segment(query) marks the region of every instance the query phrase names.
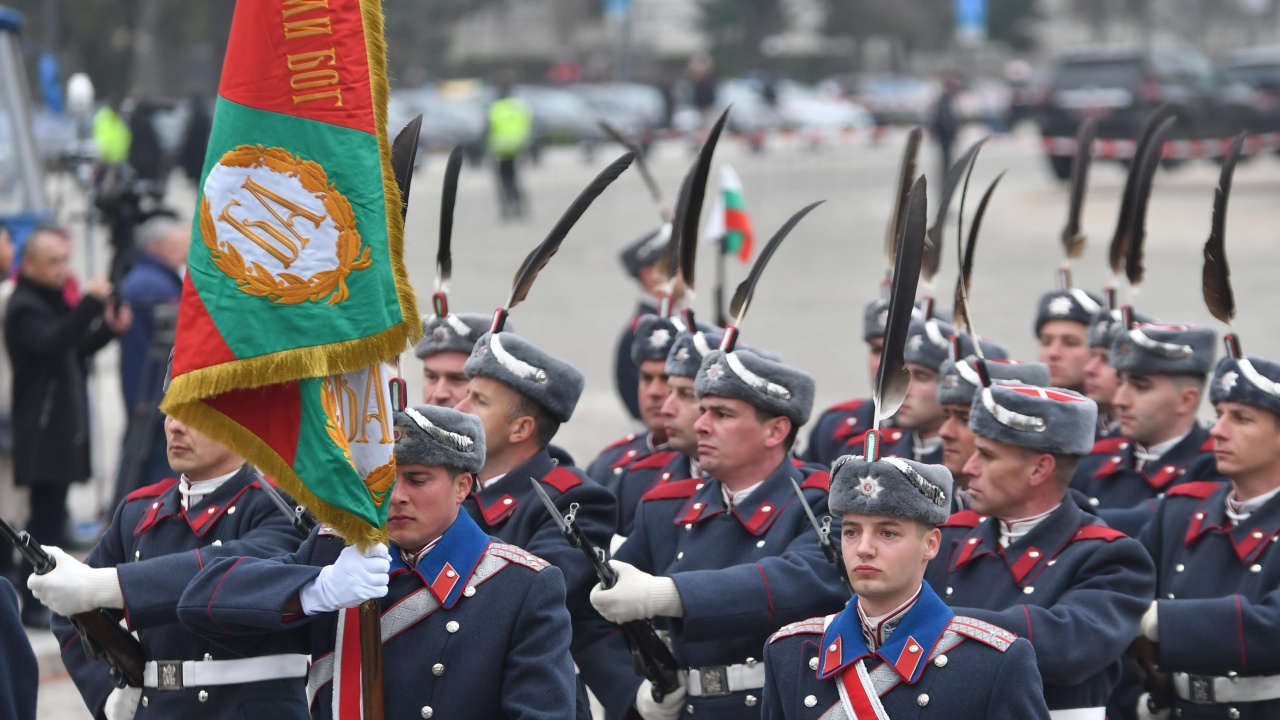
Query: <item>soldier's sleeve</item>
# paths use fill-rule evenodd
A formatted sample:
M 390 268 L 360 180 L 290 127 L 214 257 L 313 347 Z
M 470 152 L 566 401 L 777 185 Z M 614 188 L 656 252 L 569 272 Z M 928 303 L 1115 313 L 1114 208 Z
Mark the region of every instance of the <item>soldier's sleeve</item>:
M 1161 669 L 1201 675 L 1225 676 L 1230 672 L 1276 667 L 1280 660 L 1280 588 L 1274 588 L 1258 600 L 1236 594 L 1210 599 L 1158 599 L 1157 604 L 1159 635 L 1158 649 Z M 1235 573 L 1248 572 L 1245 567 L 1235 567 Z
M 583 681 L 601 703 L 609 720 L 619 720 L 625 717 L 631 708 L 642 680 L 635 671 L 633 659 L 620 627 L 592 612 L 585 617 L 573 621 L 573 645 L 571 649 L 573 660 Z
M 59 643 L 64 666 L 78 689 L 87 708 L 97 717 L 114 687 L 110 677 L 110 670 L 105 661 L 91 661 L 83 649 L 79 633 L 67 618 L 54 614 L 52 618 L 51 628 Z M 117 508 L 112 521 L 107 530 L 85 560 L 87 566 L 100 568 L 121 566 L 125 558 L 120 536 L 123 516 L 127 503 L 122 503 Z M 112 611 L 112 616 L 117 616 L 118 612 Z
M 952 608 L 957 615 L 969 615 L 1005 628 L 1030 641 L 1036 652 L 1043 681 L 1047 684 L 1072 685 L 1082 682 L 1122 655 L 1139 631 L 1139 622 L 1155 593 L 1155 569 L 1152 560 L 1141 544 L 1131 538 L 1121 537 L 1112 541 L 1088 540 L 1095 545 L 1077 573 L 1074 584 L 1048 608 L 1022 603 L 1001 611 L 972 608 Z
M 17 594 L 6 578 L 0 577 L 0 647 L 5 649 L 0 656 L 0 717 L 11 718 L 34 718 L 36 713 L 38 678 L 37 662 L 24 629 L 20 622 Z
M 647 573 L 652 574 L 656 572 L 655 565 L 649 545 L 647 525 L 647 513 L 652 513 L 655 508 L 642 500 L 636 507 L 632 532 L 622 544 L 614 555 L 616 559 L 627 563 Z
M 194 632 L 212 638 L 259 634 L 265 630 L 281 630 L 302 625 L 311 619 L 306 616 L 289 614 L 288 602 L 317 577 L 323 567 L 334 562 L 344 545 L 339 538 L 319 535 L 318 527 L 294 554 L 277 558 L 221 557 L 210 562 L 194 576 L 178 602 L 177 615 L 182 624 Z
M 574 716 L 576 705 L 576 680 L 569 650 L 570 636 L 570 617 L 565 604 L 565 588 L 562 573 L 553 565 L 537 573 L 525 596 L 504 658 L 491 658 L 491 667 L 500 668 L 503 675 L 502 690 L 502 704 L 507 717 L 517 720 L 563 720 Z
M 1025 638 L 1017 638 L 1001 656 L 1001 660 L 995 675 L 986 717 L 1003 717 L 1033 720 L 1046 720 L 1050 717 L 1044 696 L 1042 679 L 1037 666 L 1037 658 L 1032 646 Z
M 599 581 L 593 569 L 582 551 L 569 545 L 552 518 L 547 516 L 524 549 L 558 567 L 563 574 L 569 611 L 576 618 L 584 608 L 590 608 L 588 597 L 591 587 Z M 554 503 L 562 513 L 568 513 L 571 504 L 578 503 L 576 517 L 577 523 L 593 546 L 607 549 L 616 527 L 616 500 L 608 490 L 594 483 L 584 483 L 569 489 L 555 498 Z
M 117 571 L 124 600 L 125 616 L 132 630 L 177 622 L 177 605 L 188 585 L 203 568 L 220 558 L 268 558 L 287 555 L 298 549 L 300 539 L 289 518 L 272 505 L 265 503 L 240 504 L 255 515 L 245 524 L 252 528 L 238 538 L 222 544 L 118 565 Z
M 836 570 L 826 559 L 819 546 L 817 534 L 806 525 L 779 555 L 763 558 L 758 562 L 714 570 L 692 571 L 672 574 L 684 608 L 684 641 L 693 642 L 750 632 L 771 633 L 787 623 L 839 611 L 848 598 Z M 829 513 L 826 496 L 813 504 L 814 514 L 819 518 Z M 832 529 L 833 537 L 839 537 L 838 522 Z

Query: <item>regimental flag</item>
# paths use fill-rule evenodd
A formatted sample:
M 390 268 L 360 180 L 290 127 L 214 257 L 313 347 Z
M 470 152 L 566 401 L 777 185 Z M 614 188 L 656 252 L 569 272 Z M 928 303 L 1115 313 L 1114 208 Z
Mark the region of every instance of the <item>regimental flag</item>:
M 754 242 L 754 235 L 750 218 L 746 211 L 746 207 L 742 184 L 737 174 L 731 166 L 724 164 L 721 168 L 721 191 L 716 200 L 702 235 L 712 242 L 723 242 L 722 247 L 725 254 L 735 254 L 741 262 L 748 262 L 752 253 Z
M 390 166 L 390 147 L 385 133 L 387 85 L 381 6 L 377 0 L 260 0 L 236 5 L 204 171 L 180 309 L 170 385 L 162 409 L 225 444 L 277 479 L 324 522 L 335 526 L 351 542 L 378 539 L 387 514 L 386 499 L 394 474 L 387 370 L 379 363 L 396 356 L 421 333 L 416 304 L 402 261 L 401 195 Z

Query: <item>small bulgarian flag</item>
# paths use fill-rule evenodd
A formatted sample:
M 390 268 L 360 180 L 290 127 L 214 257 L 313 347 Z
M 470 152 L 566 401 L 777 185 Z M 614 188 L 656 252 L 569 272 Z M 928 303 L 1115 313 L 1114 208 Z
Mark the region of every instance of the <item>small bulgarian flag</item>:
M 720 242 L 723 237 L 723 251 L 727 254 L 735 254 L 743 264 L 748 261 L 752 253 L 754 241 L 754 235 L 749 215 L 747 214 L 742 184 L 737 174 L 731 166 L 724 164 L 721 168 L 721 192 L 717 197 L 711 213 L 708 218 L 703 234 L 710 242 Z
M 161 409 L 242 454 L 353 543 L 381 539 L 394 472 L 392 420 L 386 361 L 395 357 L 421 333 L 416 304 L 403 263 L 401 194 L 390 166 L 390 147 L 385 130 L 388 91 L 380 0 L 257 0 L 236 4 L 196 212 L 178 322 L 170 386 Z

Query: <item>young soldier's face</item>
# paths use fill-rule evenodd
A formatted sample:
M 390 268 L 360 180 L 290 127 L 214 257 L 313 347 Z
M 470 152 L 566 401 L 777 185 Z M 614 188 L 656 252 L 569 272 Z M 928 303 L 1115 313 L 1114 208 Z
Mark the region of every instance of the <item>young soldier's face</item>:
M 936 369 L 914 363 L 906 363 L 911 378 L 906 397 L 895 418 L 898 425 L 910 429 L 929 435 L 936 433 L 944 420 L 943 410 L 937 399 L 937 391 L 938 373 Z
M 847 573 L 865 611 L 872 615 L 888 612 L 907 600 L 919 588 L 926 564 L 938 554 L 941 536 L 939 530 L 913 521 L 900 518 L 847 513 L 842 516 L 841 532 L 843 557 Z
M 1102 408 L 1108 408 L 1112 406 L 1118 386 L 1118 374 L 1109 362 L 1109 350 L 1105 347 L 1095 347 L 1090 349 L 1090 358 L 1084 368 L 1084 391 L 1087 396 L 1092 399 Z
M 1232 401 L 1225 401 L 1217 404 L 1218 419 L 1209 432 L 1214 441 L 1214 456 L 1219 472 L 1230 477 L 1276 481 L 1280 479 L 1276 473 L 1280 471 L 1280 419 L 1274 414 L 1252 406 Z
M 661 411 L 668 394 L 668 377 L 665 370 L 665 360 L 644 360 L 639 366 L 639 376 L 638 397 L 642 422 L 652 431 L 660 435 L 664 434 L 664 423 Z
M 391 494 L 391 503 L 388 514 L 388 535 L 397 546 L 412 553 L 420 550 L 445 532 L 455 520 L 460 506 L 470 490 L 471 474 L 463 472 L 453 476 L 447 467 L 416 464 L 397 465 L 396 481 Z
M 971 507 L 977 513 L 1007 520 L 1021 519 L 1019 513 L 1024 501 L 1035 463 L 1036 454 L 1017 446 L 1005 444 L 975 435 L 973 440 L 974 451 L 961 470 L 968 478 L 968 490 L 972 503 Z
M 678 452 L 696 458 L 698 439 L 694 426 L 701 413 L 699 404 L 694 393 L 694 379 L 685 377 L 668 376 L 668 394 L 661 408 L 663 427 L 669 445 Z
M 964 488 L 967 484 L 967 479 L 963 472 L 963 467 L 974 451 L 974 435 L 968 426 L 970 406 L 961 404 L 948 404 L 942 406 L 946 417 L 939 431 L 943 444 L 943 458 L 942 463 L 951 473 L 957 485 Z
M 424 359 L 423 396 L 424 403 L 442 407 L 453 408 L 466 396 L 469 383 L 463 368 L 468 357 L 466 353 L 442 352 L 430 356 Z
M 1069 320 L 1052 320 L 1043 324 L 1038 337 L 1040 344 L 1038 359 L 1048 365 L 1050 371 L 1051 385 L 1055 387 L 1077 390 L 1083 387 L 1084 369 L 1090 358 L 1090 353 L 1087 344 L 1087 328 L 1081 323 Z
M 1146 375 L 1122 371 L 1119 375 L 1119 384 L 1113 399 L 1113 419 L 1118 420 L 1121 434 L 1144 445 L 1166 441 L 1176 431 L 1181 418 L 1186 417 L 1184 406 L 1189 401 L 1185 395 L 1186 384 L 1169 375 Z M 1194 399 L 1198 402 L 1198 391 Z

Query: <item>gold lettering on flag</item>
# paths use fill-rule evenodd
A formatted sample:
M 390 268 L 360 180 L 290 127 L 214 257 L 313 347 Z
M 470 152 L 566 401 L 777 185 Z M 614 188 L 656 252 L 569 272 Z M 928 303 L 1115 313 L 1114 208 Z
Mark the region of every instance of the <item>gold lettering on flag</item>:
M 300 251 L 306 247 L 309 238 L 300 234 L 293 224 L 295 218 L 302 218 L 312 223 L 315 229 L 319 228 L 326 216 L 306 209 L 277 193 L 260 185 L 250 176 L 242 185 L 278 223 L 288 229 L 288 237 L 275 225 L 265 220 L 240 221 L 229 213 L 230 207 L 238 207 L 242 204 L 233 197 L 222 211 L 219 217 L 282 263 L 286 270 L 298 258 Z M 262 230 L 277 242 L 276 246 L 253 230 Z M 274 206 L 283 207 L 289 211 L 288 215 L 282 217 Z
M 338 70 L 316 70 L 317 66 L 327 57 L 329 66 L 338 65 L 334 47 L 326 50 L 297 53 L 286 55 L 286 64 L 291 73 L 290 86 L 293 90 L 316 90 L 292 95 L 293 105 L 332 98 L 334 108 L 343 106 L 340 86 L 327 90 L 317 90 L 325 87 L 337 86 L 341 83 Z M 284 0 L 281 10 L 285 42 L 320 36 L 333 36 L 328 0 Z M 323 11 L 325 15 L 294 19 L 290 18 L 314 11 Z

